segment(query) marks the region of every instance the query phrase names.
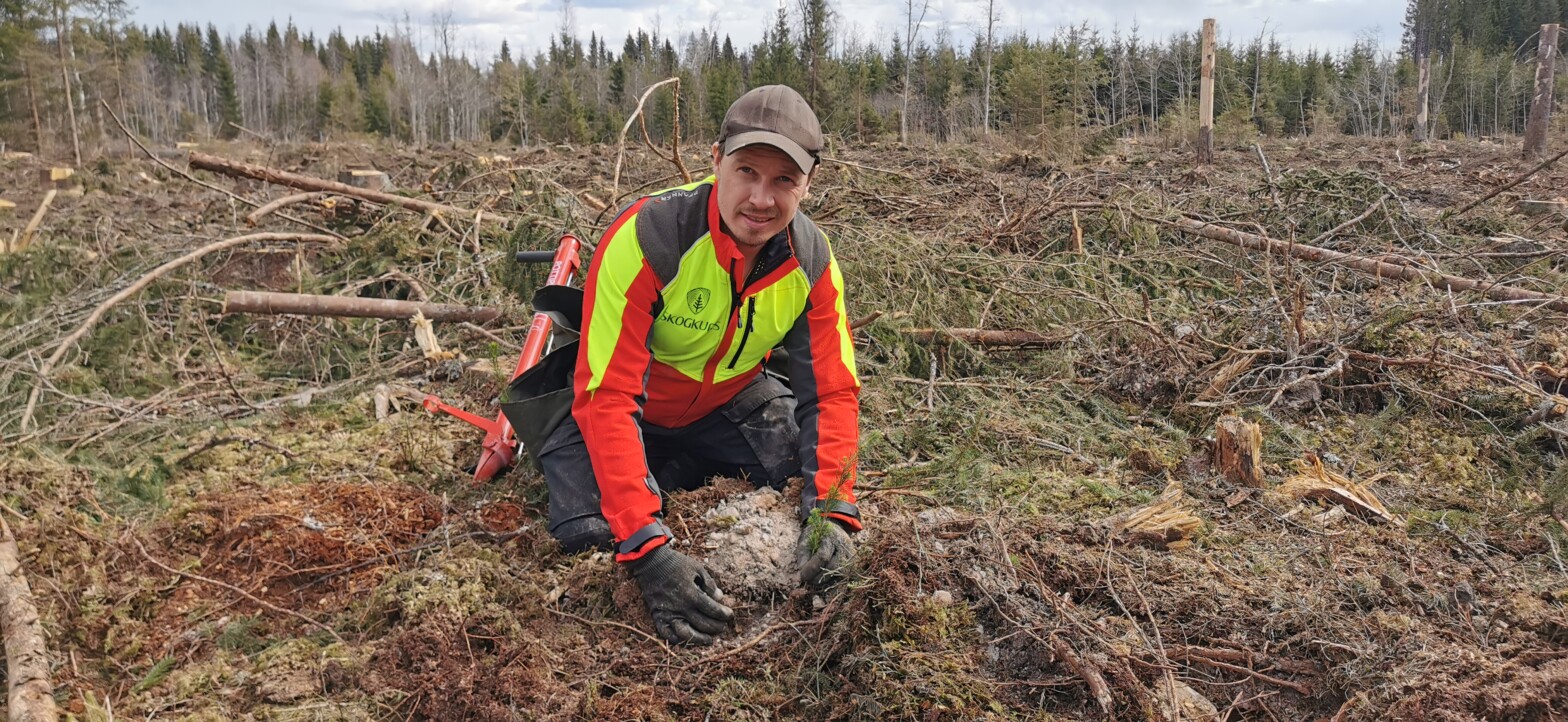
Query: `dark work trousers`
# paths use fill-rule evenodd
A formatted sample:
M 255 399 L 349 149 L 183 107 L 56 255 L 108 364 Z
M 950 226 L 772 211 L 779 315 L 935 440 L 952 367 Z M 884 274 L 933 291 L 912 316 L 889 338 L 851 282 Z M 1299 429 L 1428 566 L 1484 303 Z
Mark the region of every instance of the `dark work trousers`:
M 800 474 L 799 431 L 794 415 L 796 400 L 788 387 L 773 375 L 762 373 L 726 404 L 696 422 L 676 429 L 638 422 L 649 467 L 661 492 L 696 489 L 713 476 L 741 476 L 758 486 L 781 488 L 789 477 Z M 600 507 L 601 496 L 584 439 L 574 418 L 568 415 L 548 438 L 538 456 L 549 492 L 549 530 L 567 553 L 611 547 L 612 535 Z

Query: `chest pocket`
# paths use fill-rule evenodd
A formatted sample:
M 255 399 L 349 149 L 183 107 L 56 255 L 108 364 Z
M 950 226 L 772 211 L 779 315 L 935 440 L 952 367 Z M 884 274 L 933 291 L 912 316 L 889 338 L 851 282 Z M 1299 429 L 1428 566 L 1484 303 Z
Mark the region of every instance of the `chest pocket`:
M 742 300 L 737 329 L 716 371 L 715 380 L 721 382 L 746 373 L 761 364 L 769 351 L 779 345 L 804 310 L 809 291 L 803 274 L 798 269 L 765 288 L 756 291 Z

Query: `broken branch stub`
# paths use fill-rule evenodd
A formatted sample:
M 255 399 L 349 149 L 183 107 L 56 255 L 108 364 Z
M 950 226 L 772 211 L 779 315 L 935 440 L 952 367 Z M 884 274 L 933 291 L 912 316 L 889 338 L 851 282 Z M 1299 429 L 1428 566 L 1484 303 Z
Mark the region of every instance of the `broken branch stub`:
M 1230 483 L 1251 488 L 1262 488 L 1264 484 L 1261 462 L 1261 427 L 1257 424 L 1227 413 L 1217 421 L 1214 448 L 1214 464 Z
M 1401 519 L 1391 513 L 1376 496 L 1365 485 L 1356 483 L 1326 468 L 1318 455 L 1309 453 L 1305 458 L 1296 462 L 1298 474 L 1288 479 L 1277 488 L 1277 492 L 1294 499 L 1312 499 L 1342 506 L 1360 518 L 1388 523 L 1398 527 L 1406 525 Z
M 1193 536 L 1203 523 L 1186 506 L 1186 498 L 1181 486 L 1173 481 L 1154 502 L 1114 516 L 1104 522 L 1112 531 L 1115 539 L 1122 542 L 1146 546 L 1159 550 L 1176 551 L 1191 545 Z

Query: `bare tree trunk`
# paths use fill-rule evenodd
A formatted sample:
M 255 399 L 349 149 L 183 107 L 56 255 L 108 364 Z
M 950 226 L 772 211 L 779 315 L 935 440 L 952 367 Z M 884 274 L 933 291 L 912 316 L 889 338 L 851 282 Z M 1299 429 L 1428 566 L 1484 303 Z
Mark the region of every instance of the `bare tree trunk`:
M 1553 96 L 1553 82 L 1560 25 L 1556 24 L 1542 25 L 1540 35 L 1535 90 L 1525 134 L 1524 155 L 1527 159 L 1541 158 L 1545 153 Z
M 72 90 L 70 69 L 67 57 L 66 38 L 68 31 L 66 25 L 65 8 L 63 4 L 56 4 L 56 27 L 58 51 L 68 117 L 73 151 L 74 164 L 78 167 L 82 164 L 74 97 Z
M 1215 20 L 1211 18 L 1203 20 L 1202 37 L 1202 59 L 1200 81 L 1199 122 L 1197 149 L 1197 161 L 1200 166 L 1213 163 L 1213 115 L 1214 93 L 1215 39 Z
M 1417 112 L 1413 139 L 1418 142 L 1424 142 L 1428 140 L 1428 132 L 1430 97 L 1430 55 L 1423 52 L 1418 60 Z
M 908 121 L 911 77 L 913 68 L 914 44 L 919 32 L 919 28 L 929 8 L 930 0 L 921 0 L 921 7 L 918 18 L 915 16 L 914 0 L 906 0 L 906 32 L 904 50 L 904 74 L 902 92 L 902 103 L 900 119 L 900 143 L 908 144 Z
M 985 135 L 991 135 L 991 101 L 993 80 L 994 26 L 997 19 L 995 11 L 995 0 L 988 0 L 985 64 L 985 80 L 983 88 L 983 126 Z
M 35 138 L 35 151 L 41 155 L 44 151 L 44 135 L 32 76 L 30 72 L 30 67 L 24 60 L 22 64 Z

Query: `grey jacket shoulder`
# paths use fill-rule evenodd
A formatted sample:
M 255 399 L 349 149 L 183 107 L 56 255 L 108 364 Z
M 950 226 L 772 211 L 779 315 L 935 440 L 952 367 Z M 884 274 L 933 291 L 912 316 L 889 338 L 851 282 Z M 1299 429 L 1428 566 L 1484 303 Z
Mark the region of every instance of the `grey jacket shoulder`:
M 790 226 L 790 238 L 797 261 L 813 287 L 827 270 L 832 257 L 825 233 L 803 213 L 797 212 Z
M 673 189 L 648 197 L 638 212 L 636 218 L 636 233 L 645 258 L 662 283 L 667 283 L 676 275 L 681 257 L 700 238 L 708 231 L 707 210 L 709 195 L 714 187 L 710 184 L 703 184 L 694 189 Z

